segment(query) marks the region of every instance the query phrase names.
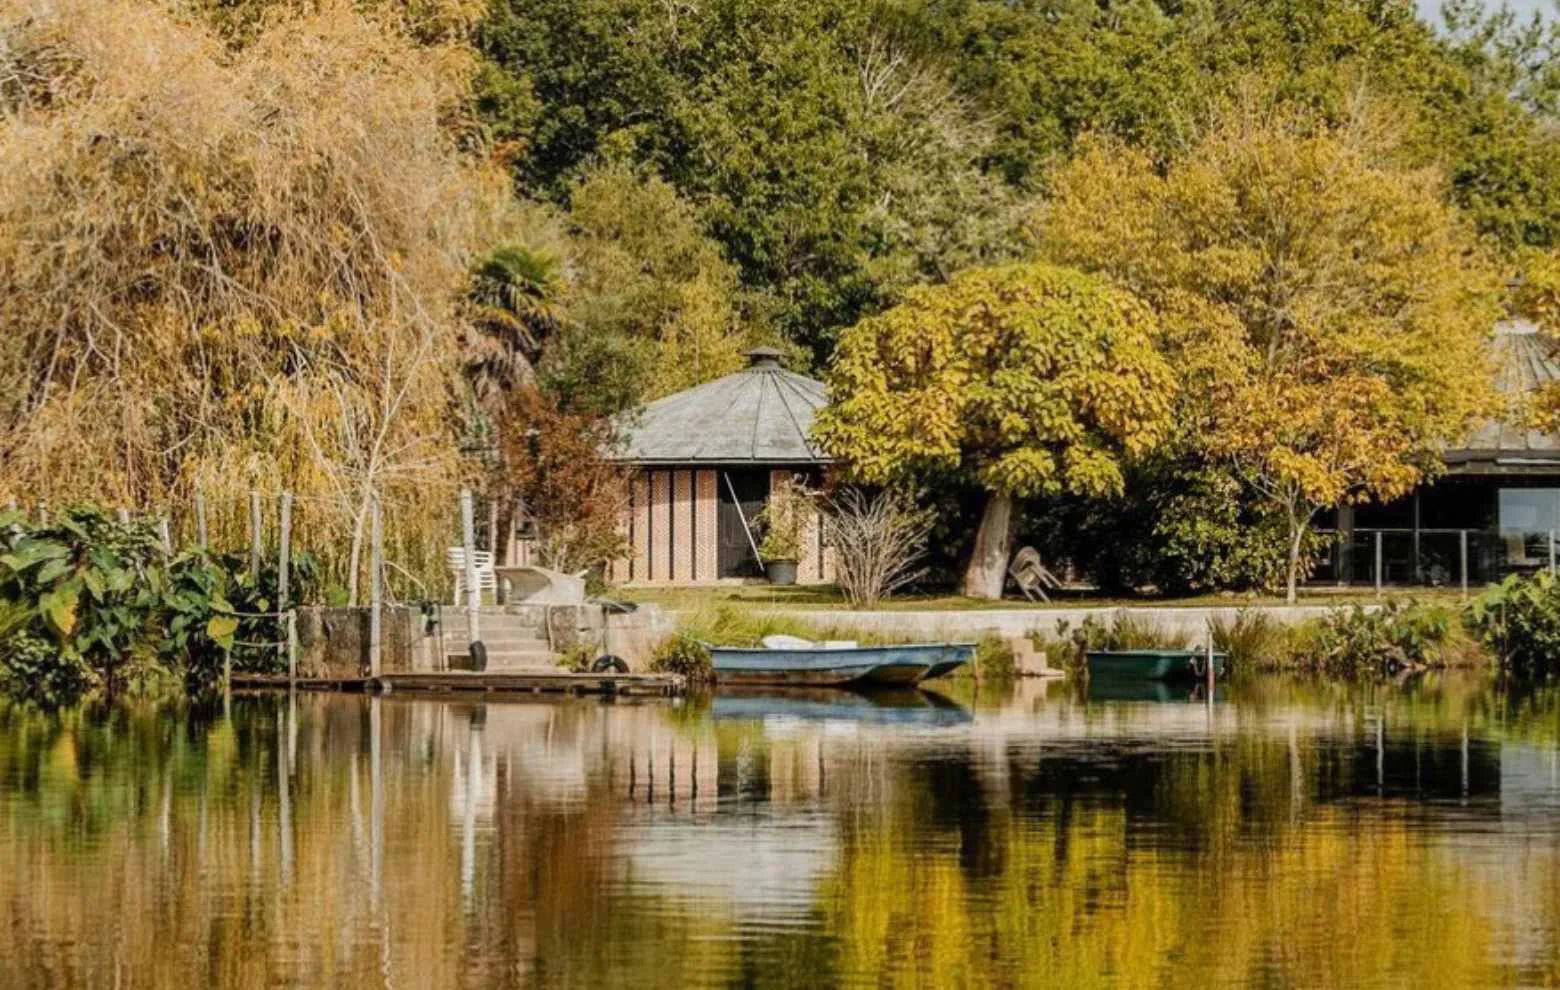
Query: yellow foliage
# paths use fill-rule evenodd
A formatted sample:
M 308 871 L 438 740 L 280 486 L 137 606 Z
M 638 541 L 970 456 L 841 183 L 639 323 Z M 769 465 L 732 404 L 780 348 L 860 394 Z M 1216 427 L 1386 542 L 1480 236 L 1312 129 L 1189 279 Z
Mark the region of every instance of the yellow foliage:
M 1207 456 L 1230 463 L 1288 515 L 1295 543 L 1317 510 L 1345 502 L 1395 499 L 1438 470 L 1438 455 L 1495 410 L 1486 346 L 1497 314 L 1499 280 L 1483 246 L 1443 196 L 1443 179 L 1433 170 L 1400 168 L 1391 136 L 1368 109 L 1339 127 L 1303 111 L 1246 98 L 1223 113 L 1185 154 L 1162 167 L 1139 150 L 1107 137 L 1092 137 L 1053 175 L 1053 196 L 1036 217 L 1035 235 L 1044 257 L 1108 275 L 1148 300 L 1158 312 L 1165 350 L 1183 374 L 1181 441 Z
M 36 0 L 0 12 L 0 51 L 22 85 L 6 90 L 0 142 L 0 324 L 13 329 L 0 344 L 0 493 L 38 503 L 84 498 L 185 515 L 197 490 L 213 504 L 213 538 L 222 547 L 242 541 L 246 489 L 297 491 L 304 546 L 322 553 L 340 581 L 353 583 L 370 491 L 383 492 L 393 556 L 412 568 L 443 538 L 461 465 L 455 450 L 450 388 L 457 379 L 458 318 L 453 301 L 464 286 L 466 259 L 508 196 L 503 180 L 466 161 L 444 122 L 462 103 L 473 61 L 460 46 L 427 45 L 336 2 L 279 12 L 241 48 L 230 48 L 212 29 L 155 4 L 113 0 Z
M 1174 376 L 1153 345 L 1159 329 L 1154 314 L 1133 296 L 1077 272 L 1048 265 L 1026 264 L 963 272 L 946 285 L 911 289 L 902 304 L 843 333 L 829 377 L 831 403 L 820 415 L 815 432 L 824 445 L 865 480 L 880 484 L 921 470 L 960 475 L 995 492 L 1024 497 L 1065 493 L 1106 495 L 1121 491 L 1123 458 L 1149 450 L 1167 431 Z

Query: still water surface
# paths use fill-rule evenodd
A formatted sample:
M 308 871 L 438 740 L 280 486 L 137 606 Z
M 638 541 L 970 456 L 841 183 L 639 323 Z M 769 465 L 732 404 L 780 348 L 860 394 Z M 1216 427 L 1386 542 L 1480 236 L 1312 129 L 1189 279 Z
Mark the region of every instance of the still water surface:
M 956 688 L 943 695 L 724 695 L 698 702 L 455 701 L 313 695 L 236 696 L 226 711 L 130 705 L 49 716 L 0 705 L 0 986 L 278 987 L 655 986 L 1555 986 L 1560 978 L 1560 695 L 1505 693 L 1478 682 L 1430 681 L 1410 688 L 1315 686 L 1263 680 L 1222 693 L 1212 705 L 1178 696 L 1091 698 L 1066 685 L 1026 683 L 1002 693 Z

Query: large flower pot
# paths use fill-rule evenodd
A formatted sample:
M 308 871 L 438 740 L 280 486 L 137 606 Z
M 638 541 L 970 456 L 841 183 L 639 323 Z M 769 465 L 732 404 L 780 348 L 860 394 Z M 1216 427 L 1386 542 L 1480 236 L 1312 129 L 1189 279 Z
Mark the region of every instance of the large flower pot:
M 765 567 L 767 579 L 773 585 L 784 586 L 795 585 L 797 576 L 797 562 L 785 560 L 771 560 L 766 562 Z

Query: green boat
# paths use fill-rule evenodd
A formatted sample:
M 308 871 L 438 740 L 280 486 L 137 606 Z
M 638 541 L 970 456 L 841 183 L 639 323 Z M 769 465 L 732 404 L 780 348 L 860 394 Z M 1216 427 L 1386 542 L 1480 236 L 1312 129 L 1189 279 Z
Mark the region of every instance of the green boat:
M 1090 678 L 1107 678 L 1119 680 L 1145 680 L 1154 681 L 1197 680 L 1206 679 L 1208 656 L 1206 651 L 1190 649 L 1139 649 L 1135 650 L 1098 650 L 1085 653 Z M 1228 661 L 1227 654 L 1215 652 L 1213 656 L 1215 676 L 1221 678 L 1225 675 Z

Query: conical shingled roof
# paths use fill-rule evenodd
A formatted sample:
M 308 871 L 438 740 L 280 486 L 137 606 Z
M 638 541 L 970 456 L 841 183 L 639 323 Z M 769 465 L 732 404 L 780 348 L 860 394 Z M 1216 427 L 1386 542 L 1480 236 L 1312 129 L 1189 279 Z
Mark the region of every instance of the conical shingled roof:
M 823 383 L 779 367 L 776 351 L 761 348 L 748 352 L 750 366 L 744 370 L 652 402 L 626 423 L 624 447 L 615 459 L 640 464 L 820 464 L 828 460 L 810 437 L 815 412 L 827 402 Z
M 1496 324 L 1492 345 L 1496 389 L 1504 396 L 1515 398 L 1560 381 L 1560 365 L 1554 346 L 1532 321 L 1513 319 Z M 1520 421 L 1501 419 L 1483 424 L 1462 448 L 1446 451 L 1444 458 L 1454 471 L 1473 472 L 1495 468 L 1560 463 L 1560 437 L 1530 429 Z

